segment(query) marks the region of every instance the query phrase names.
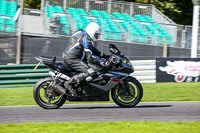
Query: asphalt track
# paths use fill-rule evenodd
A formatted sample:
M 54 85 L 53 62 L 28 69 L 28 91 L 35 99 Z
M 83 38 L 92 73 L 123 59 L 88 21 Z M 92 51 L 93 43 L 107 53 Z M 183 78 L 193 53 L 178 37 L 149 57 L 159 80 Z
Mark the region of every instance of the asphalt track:
M 132 108 L 121 108 L 116 105 L 117 104 L 111 103 L 85 104 L 64 104 L 61 108 L 57 109 L 43 109 L 38 106 L 0 106 L 0 123 L 7 123 L 30 122 L 38 122 L 61 121 L 108 121 L 131 120 L 146 120 L 169 121 L 193 121 L 200 120 L 200 101 L 197 102 L 143 102 L 139 103 L 136 107 Z

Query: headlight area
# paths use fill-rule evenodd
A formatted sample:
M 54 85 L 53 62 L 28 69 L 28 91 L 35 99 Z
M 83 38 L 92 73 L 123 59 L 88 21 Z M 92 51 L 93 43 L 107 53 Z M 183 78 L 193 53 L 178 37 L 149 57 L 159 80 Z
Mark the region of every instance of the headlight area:
M 134 72 L 134 67 L 133 62 L 132 64 L 129 60 L 128 64 L 132 67 L 132 68 Z

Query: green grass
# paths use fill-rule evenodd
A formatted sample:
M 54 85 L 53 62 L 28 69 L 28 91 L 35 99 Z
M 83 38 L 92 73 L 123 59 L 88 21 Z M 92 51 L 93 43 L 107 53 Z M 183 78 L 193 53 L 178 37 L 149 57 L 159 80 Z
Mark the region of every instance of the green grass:
M 160 83 L 146 84 L 142 84 L 142 85 L 144 89 L 144 96 L 142 101 L 147 102 L 152 102 L 169 101 L 200 101 L 200 83 L 198 82 L 190 82 L 186 83 Z
M 200 129 L 200 121 L 180 122 L 166 122 L 146 121 L 142 121 L 138 122 L 132 121 L 119 121 L 117 122 L 58 122 L 38 123 L 23 123 L 13 124 L 15 123 L 7 124 L 0 124 L 0 132 L 3 133 L 54 133 L 105 133 L 199 133 Z
M 151 102 L 170 101 L 200 101 L 200 83 L 147 83 L 146 84 L 142 84 L 142 85 L 144 89 L 144 95 L 142 101 L 145 102 Z M 0 88 L 0 106 L 20 105 L 35 105 L 35 102 L 33 98 L 33 87 L 20 87 L 22 88 L 16 87 L 18 88 Z

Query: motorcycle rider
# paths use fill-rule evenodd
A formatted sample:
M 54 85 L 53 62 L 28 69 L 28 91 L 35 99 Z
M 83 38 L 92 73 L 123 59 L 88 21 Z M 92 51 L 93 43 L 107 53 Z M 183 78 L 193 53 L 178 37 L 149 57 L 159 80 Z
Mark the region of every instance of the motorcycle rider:
M 94 65 L 101 66 L 105 66 L 109 65 L 109 62 L 104 59 L 108 57 L 103 52 L 99 52 L 95 47 L 95 43 L 96 43 L 100 35 L 101 31 L 101 29 L 99 25 L 93 22 L 90 22 L 86 27 L 84 32 L 82 29 L 76 31 L 72 36 L 69 41 L 68 46 L 65 50 L 64 53 L 64 61 L 72 70 L 78 72 L 78 74 L 74 76 L 68 81 L 67 80 L 64 84 L 65 88 L 70 92 L 72 96 L 76 96 L 77 91 L 76 90 L 73 86 L 85 80 L 90 81 L 96 76 L 97 76 L 95 71 L 94 70 L 94 69 L 89 66 L 90 63 Z

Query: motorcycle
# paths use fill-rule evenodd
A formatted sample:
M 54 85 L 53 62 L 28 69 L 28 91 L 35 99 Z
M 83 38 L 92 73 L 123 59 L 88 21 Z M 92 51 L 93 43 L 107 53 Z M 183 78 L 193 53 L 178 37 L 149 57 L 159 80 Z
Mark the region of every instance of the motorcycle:
M 51 86 L 51 83 L 54 82 L 64 88 L 64 82 L 68 80 L 77 73 L 70 70 L 70 68 L 65 64 L 60 62 L 56 63 L 56 57 L 39 56 L 34 58 L 40 63 L 34 68 L 37 69 L 37 68 L 41 62 L 45 65 L 50 68 L 49 75 L 50 73 L 50 77 L 47 77 L 38 81 L 34 87 L 33 92 L 34 99 L 37 104 L 41 107 L 45 109 L 55 109 L 61 107 L 67 100 L 72 102 L 73 101 L 109 101 L 109 95 L 110 93 L 114 102 L 121 107 L 133 107 L 137 105 L 141 100 L 143 96 L 143 88 L 139 81 L 134 77 L 129 75 L 135 71 L 131 63 L 119 50 L 115 45 L 111 44 L 109 46 L 109 50 L 111 54 L 109 58 L 110 65 L 109 66 L 98 71 L 98 76 L 89 82 L 85 81 L 73 87 L 77 90 L 77 96 L 71 96 L 67 89 L 64 95 L 58 90 Z

